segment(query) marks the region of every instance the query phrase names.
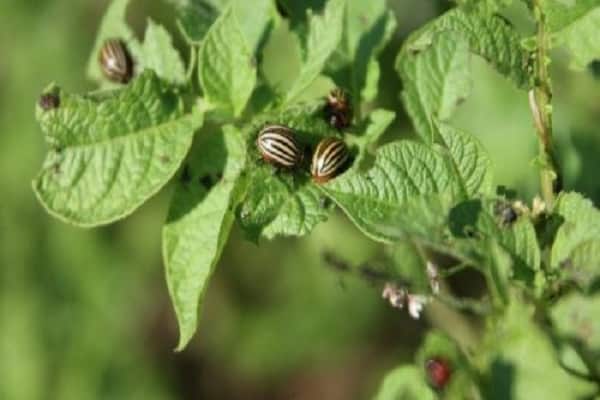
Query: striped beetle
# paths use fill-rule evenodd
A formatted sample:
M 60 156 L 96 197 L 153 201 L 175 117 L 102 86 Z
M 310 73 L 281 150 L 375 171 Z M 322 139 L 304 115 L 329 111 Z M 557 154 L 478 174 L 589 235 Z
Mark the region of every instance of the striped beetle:
M 129 82 L 133 75 L 133 62 L 125 43 L 119 39 L 109 39 L 104 42 L 99 54 L 99 61 L 103 73 L 108 79 L 114 82 L 125 84 Z
M 257 138 L 257 147 L 263 159 L 268 162 L 276 166 L 288 168 L 293 168 L 297 166 L 301 163 L 303 156 L 301 149 L 294 136 L 293 130 L 285 126 L 279 125 L 266 125 L 260 132 Z
M 330 126 L 339 130 L 343 129 L 349 126 L 352 120 L 352 108 L 347 94 L 341 88 L 336 88 L 331 91 L 327 97 L 327 103 L 325 107 L 325 117 Z
M 321 140 L 317 146 L 312 158 L 311 173 L 314 181 L 321 184 L 326 182 L 338 175 L 342 170 L 349 158 L 349 152 L 344 142 L 336 138 L 329 137 Z

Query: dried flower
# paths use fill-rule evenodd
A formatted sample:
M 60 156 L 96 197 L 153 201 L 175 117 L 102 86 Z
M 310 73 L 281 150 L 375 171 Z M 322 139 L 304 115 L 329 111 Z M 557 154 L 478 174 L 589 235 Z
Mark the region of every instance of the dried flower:
M 410 316 L 415 319 L 419 319 L 425 304 L 429 303 L 429 297 L 422 295 L 408 294 L 407 299 L 408 311 Z
M 404 306 L 405 299 L 407 295 L 406 289 L 397 287 L 394 283 L 387 282 L 384 286 L 382 294 L 383 298 L 388 300 L 392 307 L 402 309 Z
M 409 294 L 405 288 L 399 287 L 394 283 L 388 282 L 384 286 L 382 293 L 382 297 L 388 300 L 392 307 L 402 309 L 406 306 L 411 317 L 418 320 L 425 304 L 429 303 L 429 299 L 426 295 Z

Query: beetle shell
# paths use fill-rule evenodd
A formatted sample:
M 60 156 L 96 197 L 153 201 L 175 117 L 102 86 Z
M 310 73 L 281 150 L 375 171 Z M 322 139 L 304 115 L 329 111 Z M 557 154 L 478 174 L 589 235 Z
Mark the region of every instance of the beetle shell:
M 278 167 L 292 168 L 298 166 L 302 160 L 302 152 L 294 136 L 293 130 L 285 126 L 279 125 L 268 125 L 262 129 L 257 138 L 257 146 L 264 160 Z
M 332 90 L 327 97 L 327 103 L 325 109 L 325 117 L 329 125 L 339 130 L 346 128 L 351 125 L 352 117 L 352 111 L 350 101 L 346 93 L 341 89 L 337 88 Z
M 125 84 L 129 82 L 133 75 L 133 62 L 125 43 L 119 39 L 107 39 L 99 52 L 99 61 L 103 73 L 108 79 L 114 82 Z
M 324 183 L 328 181 L 341 173 L 349 158 L 349 154 L 348 149 L 344 142 L 336 138 L 325 138 L 319 142 L 313 155 L 311 167 L 311 174 L 315 182 L 320 183 Z

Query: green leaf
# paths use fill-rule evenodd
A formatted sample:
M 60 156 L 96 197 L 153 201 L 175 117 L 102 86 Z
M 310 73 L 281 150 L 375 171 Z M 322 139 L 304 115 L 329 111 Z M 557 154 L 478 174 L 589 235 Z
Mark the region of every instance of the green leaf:
M 529 81 L 527 67 L 529 56 L 526 50 L 520 47 L 521 37 L 506 19 L 493 12 L 487 6 L 471 10 L 458 8 L 452 9 L 428 24 L 411 35 L 403 47 L 401 54 L 420 51 L 434 43 L 434 39 L 438 33 L 452 31 L 460 34 L 468 40 L 470 52 L 484 58 L 499 72 L 509 78 L 520 88 L 526 87 Z
M 450 117 L 460 102 L 467 98 L 470 92 L 469 63 L 469 44 L 463 35 L 449 31 L 434 36 L 430 45 L 417 51 L 402 51 L 396 61 L 396 69 L 402 79 L 404 86 L 402 97 L 406 109 L 413 122 L 417 133 L 427 144 L 435 141 L 435 120 L 444 121 Z
M 106 40 L 112 38 L 118 38 L 124 41 L 134 61 L 136 67 L 136 71 L 140 71 L 138 63 L 143 59 L 143 50 L 141 45 L 133 32 L 128 26 L 126 22 L 126 12 L 129 4 L 129 0 L 113 0 L 106 12 L 102 20 L 93 49 L 88 62 L 87 73 L 88 77 L 97 82 L 106 82 L 98 61 L 101 48 Z
M 186 80 L 185 68 L 180 55 L 174 47 L 172 41 L 170 34 L 160 25 L 155 23 L 149 18 L 142 51 L 143 53 L 144 67 L 154 70 L 158 76 L 165 80 L 174 84 L 183 85 Z
M 377 400 L 434 400 L 438 398 L 436 394 L 426 383 L 423 372 L 416 367 L 412 366 L 402 366 L 395 369 L 386 375 L 381 385 L 377 394 L 374 399 Z
M 384 0 L 378 0 L 366 2 L 361 0 L 348 0 L 344 22 L 344 26 L 342 39 L 328 63 L 328 70 L 332 71 L 333 78 L 338 85 L 349 89 L 352 94 L 356 110 L 361 101 L 372 101 L 376 94 L 379 75 L 379 65 L 376 58 L 389 41 L 397 26 L 396 20 L 393 12 L 389 10 Z
M 92 226 L 109 223 L 129 214 L 165 185 L 178 168 L 189 149 L 194 133 L 202 124 L 202 114 L 185 114 L 182 100 L 150 71 L 145 71 L 125 89 L 96 96 L 82 96 L 67 94 L 55 88 L 61 102 L 60 107 L 46 112 L 38 106 L 37 117 L 50 148 L 41 171 L 33 183 L 36 195 L 50 213 L 66 221 L 83 226 Z
M 558 215 L 563 219 L 563 223 L 557 231 L 551 253 L 551 264 L 553 268 L 558 268 L 569 259 L 577 248 L 586 242 L 600 240 L 600 211 L 595 208 L 590 200 L 586 199 L 578 193 L 562 193 L 555 206 L 554 213 Z M 579 257 L 584 256 L 581 253 Z
M 308 173 L 310 158 L 304 159 L 304 166 L 296 169 L 279 171 L 274 167 L 263 162 L 255 144 L 258 133 L 265 124 L 272 123 L 282 124 L 294 129 L 298 143 L 306 149 L 314 148 L 322 137 L 338 136 L 337 132 L 328 125 L 322 116 L 322 102 L 311 104 L 303 104 L 284 110 L 280 113 L 263 115 L 258 118 L 247 129 L 248 145 L 252 150 L 249 157 L 251 161 L 248 167 L 251 184 L 246 197 L 240 209 L 240 223 L 251 240 L 257 241 L 261 234 L 270 239 L 278 235 L 293 236 L 301 236 L 310 232 L 316 224 L 326 219 L 331 210 L 322 201 L 325 197 L 311 180 Z
M 163 229 L 163 255 L 165 262 L 168 287 L 176 313 L 180 334 L 177 350 L 183 349 L 196 331 L 201 303 L 210 277 L 229 235 L 232 224 L 235 218 L 234 209 L 239 202 L 246 188 L 247 180 L 240 176 L 245 164 L 245 145 L 240 132 L 231 126 L 226 126 L 223 130 L 223 135 L 213 133 L 203 137 L 199 146 L 201 157 L 194 157 L 188 171 L 189 176 L 180 181 L 175 191 L 166 225 Z M 198 182 L 206 180 L 201 178 L 208 177 L 214 178 L 221 176 L 213 187 L 208 188 Z
M 542 400 L 551 399 L 575 399 L 584 398 L 594 392 L 595 384 L 577 378 L 566 371 L 558 364 L 557 356 L 550 338 L 537 326 L 532 321 L 532 310 L 519 303 L 515 296 L 503 320 L 489 328 L 484 347 L 478 353 L 485 358 L 483 365 L 485 372 L 483 394 L 482 398 L 487 400 L 514 399 Z
M 575 293 L 561 299 L 552 307 L 551 316 L 555 327 L 559 335 L 583 346 L 585 352 L 596 368 L 600 368 L 600 322 L 597 317 L 600 313 L 600 295 L 597 294 L 590 297 L 586 297 L 580 294 Z
M 342 209 L 360 230 L 372 239 L 386 242 L 400 240 L 405 233 L 417 233 L 429 236 L 434 234 L 430 230 L 429 223 L 441 227 L 447 214 L 444 210 L 449 208 L 457 189 L 457 185 L 444 157 L 440 154 L 421 144 L 408 141 L 402 141 L 383 146 L 378 151 L 374 166 L 366 173 L 351 171 L 320 188 Z
M 553 45 L 558 46 L 565 46 L 570 52 L 572 56 L 572 67 L 578 69 L 584 69 L 593 61 L 600 58 L 600 44 L 597 38 L 600 33 L 600 1 L 596 0 L 576 0 L 568 2 L 555 0 L 545 0 L 541 3 L 546 17 L 547 29 L 550 33 L 553 40 Z
M 493 239 L 488 240 L 488 247 L 487 254 L 489 259 L 488 263 L 489 267 L 489 276 L 491 280 L 491 285 L 488 285 L 492 298 L 498 307 L 502 307 L 509 303 L 509 288 L 510 280 L 513 276 L 514 265 L 513 260 L 509 253 L 505 251 L 498 241 L 492 238 Z
M 449 221 L 450 230 L 455 237 L 463 240 L 464 244 L 469 247 L 481 256 L 486 257 L 490 250 L 489 243 L 490 239 L 496 240 L 503 250 L 509 254 L 513 262 L 513 279 L 521 280 L 533 286 L 538 271 L 540 267 L 541 255 L 534 226 L 527 216 L 520 216 L 517 221 L 511 224 L 506 224 L 501 221 L 500 217 L 495 214 L 494 210 L 496 201 L 469 200 L 458 205 L 450 212 Z
M 269 239 L 279 236 L 302 236 L 309 233 L 319 223 L 327 219 L 330 209 L 323 204 L 324 197 L 311 181 L 305 177 L 291 177 L 281 176 L 287 172 L 283 171 L 278 173 L 269 166 L 262 166 L 254 169 L 249 178 L 254 183 L 250 189 L 240 210 L 240 223 L 252 240 L 256 241 L 261 235 Z
M 472 135 L 445 124 L 439 124 L 438 127 L 439 136 L 443 145 L 448 150 L 448 154 L 465 194 L 469 197 L 473 197 L 479 194 L 486 195 L 492 194 L 493 186 L 492 166 L 490 158 L 480 142 Z
M 359 153 L 355 159 L 354 165 L 360 168 L 365 161 L 368 154 L 373 152 L 373 148 L 386 130 L 395 119 L 395 113 L 384 109 L 377 109 L 370 112 L 368 121 L 364 121 L 362 126 L 356 128 L 357 134 L 350 133 L 346 135 L 350 144 L 358 147 Z
M 338 46 L 342 37 L 344 12 L 346 7 L 346 0 L 329 0 L 324 10 L 322 15 L 309 14 L 309 24 L 308 33 L 304 41 L 304 50 L 303 64 L 299 74 L 286 96 L 284 103 L 289 104 L 307 88 L 319 75 L 323 69 L 328 59 Z
M 243 36 L 238 22 L 230 5 L 211 27 L 199 50 L 199 80 L 208 102 L 214 106 L 222 108 L 238 117 L 242 113 L 248 101 L 256 83 L 256 70 L 249 47 Z
M 234 7 L 234 11 L 241 28 L 244 37 L 253 53 L 257 51 L 265 40 L 265 35 L 269 27 L 276 12 L 274 9 L 272 0 L 255 0 L 251 1 L 243 0 L 232 0 Z
M 188 43 L 192 45 L 200 45 L 210 27 L 230 3 L 249 48 L 254 52 L 258 49 L 260 43 L 265 40 L 264 36 L 274 15 L 272 0 L 258 0 L 254 1 L 238 0 L 226 0 L 214 2 L 207 0 L 171 0 L 176 6 L 179 27 Z
M 219 10 L 210 3 L 204 0 L 183 0 L 175 2 L 177 17 L 177 24 L 188 44 L 193 45 L 198 45 L 201 43 L 211 26 L 219 16 Z

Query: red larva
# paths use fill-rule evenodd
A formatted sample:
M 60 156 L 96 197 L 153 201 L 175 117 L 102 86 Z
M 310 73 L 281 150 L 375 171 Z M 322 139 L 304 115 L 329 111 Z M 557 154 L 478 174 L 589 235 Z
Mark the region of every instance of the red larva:
M 433 388 L 437 390 L 443 390 L 448 383 L 451 377 L 452 373 L 450 365 L 448 361 L 442 358 L 438 357 L 433 358 L 429 359 L 425 362 L 425 369 L 426 375 L 429 385 Z

